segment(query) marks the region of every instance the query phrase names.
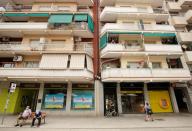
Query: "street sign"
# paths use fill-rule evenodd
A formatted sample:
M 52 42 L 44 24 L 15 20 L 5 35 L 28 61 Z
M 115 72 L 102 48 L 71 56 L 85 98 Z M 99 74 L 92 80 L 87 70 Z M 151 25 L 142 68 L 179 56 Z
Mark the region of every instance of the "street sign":
M 10 91 L 11 93 L 15 92 L 16 87 L 16 83 L 11 83 L 10 86 Z

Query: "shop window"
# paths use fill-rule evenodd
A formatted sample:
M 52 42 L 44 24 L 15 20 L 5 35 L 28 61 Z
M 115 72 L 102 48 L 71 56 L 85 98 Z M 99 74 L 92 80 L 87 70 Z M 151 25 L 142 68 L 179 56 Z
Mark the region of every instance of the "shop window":
M 26 61 L 25 64 L 25 68 L 38 68 L 39 66 L 39 62 L 37 61 Z
M 65 109 L 66 107 L 67 89 L 67 85 L 63 84 L 45 84 L 44 96 L 43 107 L 45 109 Z
M 161 62 L 152 62 L 152 68 L 157 69 L 157 68 L 161 68 Z
M 93 110 L 94 108 L 94 90 L 92 86 L 93 85 L 83 84 L 73 84 L 72 96 L 71 105 L 71 109 L 74 110 Z

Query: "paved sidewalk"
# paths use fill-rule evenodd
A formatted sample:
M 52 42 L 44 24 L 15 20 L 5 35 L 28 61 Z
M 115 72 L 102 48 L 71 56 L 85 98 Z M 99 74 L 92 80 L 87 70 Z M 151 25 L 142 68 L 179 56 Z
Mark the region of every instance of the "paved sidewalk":
M 192 131 L 192 115 L 190 114 L 155 114 L 154 117 L 155 120 L 153 122 L 151 121 L 145 122 L 144 119 L 144 115 L 137 115 L 133 114 L 135 115 L 126 115 L 118 117 L 107 118 L 103 117 L 76 117 L 54 116 L 48 116 L 46 122 L 46 124 L 43 124 L 38 128 L 35 127 L 33 128 L 30 127 L 30 121 L 25 125 L 21 128 L 19 127 L 15 128 L 14 126 L 16 118 L 16 116 L 8 116 L 6 117 L 4 125 L 0 125 L 0 130 L 3 131 L 17 131 L 15 130 L 24 131 L 29 131 L 33 130 L 40 131 L 38 130 L 45 131 L 49 130 L 76 131 L 121 131 L 134 130 L 141 131 L 139 130 L 146 131 L 154 131 L 154 129 L 157 131 L 163 131 L 161 130 L 170 131 L 172 130 L 177 131 Z

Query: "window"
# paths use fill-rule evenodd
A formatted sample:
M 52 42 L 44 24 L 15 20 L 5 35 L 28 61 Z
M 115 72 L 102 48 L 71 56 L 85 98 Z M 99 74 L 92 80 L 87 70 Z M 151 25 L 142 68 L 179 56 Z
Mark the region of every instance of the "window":
M 71 105 L 71 109 L 76 110 L 93 110 L 94 108 L 94 102 L 95 104 L 94 99 L 95 99 L 94 96 L 94 89 L 91 84 L 73 84 L 72 96 Z
M 66 107 L 67 86 L 66 84 L 58 84 L 54 83 L 56 84 L 45 84 L 44 97 L 43 104 L 43 108 L 46 109 L 65 109 Z
M 39 62 L 37 61 L 26 61 L 25 63 L 25 67 L 28 68 L 38 68 L 39 66 Z
M 161 63 L 159 62 L 152 62 L 152 68 L 157 69 L 157 68 L 161 68 Z

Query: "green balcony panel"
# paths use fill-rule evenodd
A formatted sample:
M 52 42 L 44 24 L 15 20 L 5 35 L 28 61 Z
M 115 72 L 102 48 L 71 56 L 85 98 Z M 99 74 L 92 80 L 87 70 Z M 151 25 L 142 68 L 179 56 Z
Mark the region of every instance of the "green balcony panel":
M 50 24 L 60 23 L 61 25 L 61 23 L 65 24 L 69 24 L 73 22 L 72 21 L 73 15 L 71 14 L 64 14 L 62 15 L 51 15 L 48 21 Z
M 107 33 L 105 33 L 100 39 L 100 49 L 104 48 L 107 44 L 108 36 L 107 38 Z
M 87 14 L 75 14 L 74 19 L 74 21 L 79 22 L 87 22 L 88 18 Z
M 93 31 L 94 33 L 94 23 L 91 17 L 88 15 L 88 27 L 92 33 Z
M 144 36 L 151 37 L 175 37 L 176 36 L 175 33 L 152 33 L 144 32 L 144 34 L 143 32 Z

